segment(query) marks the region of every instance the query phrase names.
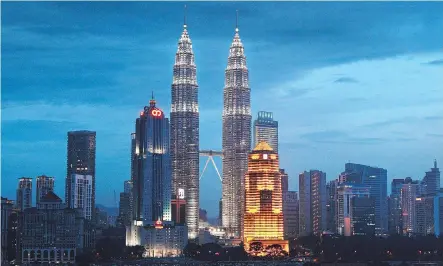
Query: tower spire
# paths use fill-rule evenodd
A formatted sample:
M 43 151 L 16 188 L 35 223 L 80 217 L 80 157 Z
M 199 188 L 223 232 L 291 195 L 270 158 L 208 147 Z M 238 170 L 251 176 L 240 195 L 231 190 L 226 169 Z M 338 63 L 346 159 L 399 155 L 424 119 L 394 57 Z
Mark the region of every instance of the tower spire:
M 150 106 L 155 106 L 156 102 L 154 98 L 154 94 L 152 90 L 152 94 L 150 102 Z
M 238 28 L 238 10 L 236 10 L 236 26 L 235 31 L 238 32 L 239 31 Z
M 187 14 L 187 6 L 185 3 L 184 8 L 184 28 L 188 27 L 187 26 L 187 20 L 186 22 Z

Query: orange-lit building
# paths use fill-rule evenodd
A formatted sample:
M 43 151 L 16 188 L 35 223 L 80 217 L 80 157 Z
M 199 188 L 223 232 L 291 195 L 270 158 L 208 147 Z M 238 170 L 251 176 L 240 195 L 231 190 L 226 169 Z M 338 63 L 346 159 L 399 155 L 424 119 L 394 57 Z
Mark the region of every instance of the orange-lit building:
M 284 241 L 284 232 L 282 204 L 281 175 L 279 171 L 279 163 L 278 154 L 265 142 L 260 142 L 249 155 L 248 162 L 248 171 L 245 177 L 245 209 L 243 237 L 246 251 L 249 251 L 249 245 L 253 242 L 261 242 L 264 248 L 271 245 L 277 244 L 281 246 L 283 250 L 288 251 L 288 241 Z

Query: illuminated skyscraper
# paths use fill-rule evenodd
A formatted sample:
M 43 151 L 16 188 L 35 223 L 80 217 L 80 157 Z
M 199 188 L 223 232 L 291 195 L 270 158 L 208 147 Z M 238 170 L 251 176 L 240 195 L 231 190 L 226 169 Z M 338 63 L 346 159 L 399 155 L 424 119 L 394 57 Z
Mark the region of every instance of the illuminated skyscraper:
M 171 89 L 172 98 L 171 109 L 171 153 L 172 175 L 172 191 L 174 198 L 178 197 L 178 191 L 184 190 L 184 195 L 186 202 L 186 223 L 188 227 L 190 239 L 198 236 L 199 206 L 199 118 L 198 95 L 198 88 L 196 76 L 196 68 L 191 40 L 188 34 L 186 21 L 179 41 L 173 71 L 173 81 Z
M 92 209 L 91 211 L 94 217 L 95 211 L 94 212 L 95 204 L 95 168 L 96 146 L 96 132 L 83 130 L 84 131 L 74 131 L 68 132 L 67 159 L 67 172 L 65 194 L 65 202 L 67 206 L 72 206 L 71 200 L 73 199 L 71 192 L 73 191 L 71 187 L 73 174 L 88 175 L 92 176 Z
M 283 202 L 281 187 L 281 179 L 279 169 L 279 161 L 278 156 L 266 142 L 260 142 L 256 147 L 249 155 L 248 171 L 245 177 L 245 197 L 244 233 L 243 238 L 247 251 L 249 248 L 249 244 L 253 242 L 261 242 L 265 248 L 270 245 L 277 244 L 281 245 L 284 250 L 288 251 L 288 242 L 284 241 Z
M 416 225 L 417 221 L 416 210 L 416 199 L 419 195 L 419 183 L 416 181 L 414 181 L 409 177 L 404 180 L 404 183 L 401 188 L 401 199 L 402 221 L 402 227 L 404 235 L 410 235 L 416 232 Z
M 299 210 L 299 232 L 301 236 L 306 236 L 311 234 L 320 235 L 322 231 L 326 229 L 326 174 L 321 171 L 315 170 L 308 171 L 310 172 L 305 171 L 299 175 L 299 189 L 300 193 Z
M 222 120 L 223 120 L 222 147 L 223 157 L 222 162 L 223 170 L 222 193 L 223 200 L 222 221 L 223 225 L 226 229 L 228 236 L 241 237 L 244 204 L 244 188 L 245 190 L 244 176 L 247 171 L 248 165 L 248 154 L 251 149 L 251 124 L 250 93 L 248 73 L 244 48 L 239 35 L 238 27 L 236 27 L 233 41 L 230 47 L 227 67 L 225 71 L 224 106 Z
M 43 175 L 42 176 L 38 176 L 37 179 L 36 184 L 37 182 L 36 199 L 36 203 L 39 204 L 41 198 L 46 195 L 49 191 L 54 191 L 54 178 Z
M 253 145 L 256 146 L 260 142 L 264 141 L 268 143 L 274 151 L 278 154 L 278 122 L 273 119 L 273 112 L 259 111 L 257 118 L 254 122 L 254 128 L 253 126 L 254 135 L 253 133 L 254 139 Z
M 153 98 L 149 106 L 145 106 L 143 111 L 140 113 L 140 117 L 136 119 L 136 171 L 133 183 L 133 208 L 135 220 L 140 224 L 149 224 L 159 219 L 162 221 L 171 221 L 171 177 L 169 145 L 169 121 L 164 115 L 163 111 L 155 106 L 156 102 Z
M 19 178 L 19 182 L 17 190 L 16 201 L 17 207 L 20 211 L 24 211 L 25 209 L 33 207 L 32 206 L 32 178 L 21 177 L 23 178 Z

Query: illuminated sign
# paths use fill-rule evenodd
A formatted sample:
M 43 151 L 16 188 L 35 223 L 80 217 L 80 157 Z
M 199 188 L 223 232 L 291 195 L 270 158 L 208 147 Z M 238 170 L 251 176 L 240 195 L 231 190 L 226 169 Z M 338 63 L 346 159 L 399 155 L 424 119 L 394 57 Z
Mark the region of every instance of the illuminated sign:
M 184 199 L 185 198 L 184 189 L 180 188 L 178 190 L 178 198 L 180 199 Z
M 271 154 L 270 158 L 271 156 L 271 159 L 275 160 L 277 157 L 275 154 Z
M 251 155 L 251 157 L 254 161 L 255 160 L 259 159 L 259 155 L 258 154 L 255 154 Z
M 161 220 L 157 220 L 154 225 L 156 229 L 162 229 L 163 228 L 163 224 Z
M 263 159 L 266 160 L 268 159 L 268 154 L 263 154 Z
M 162 111 L 157 109 L 153 109 L 152 111 L 151 109 L 151 115 L 154 117 L 160 117 L 162 115 Z

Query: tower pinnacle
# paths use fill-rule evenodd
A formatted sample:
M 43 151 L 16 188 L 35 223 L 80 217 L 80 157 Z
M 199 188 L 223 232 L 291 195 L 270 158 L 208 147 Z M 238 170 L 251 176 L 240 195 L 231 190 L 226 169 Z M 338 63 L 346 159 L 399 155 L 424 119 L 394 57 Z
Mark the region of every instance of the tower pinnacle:
M 184 28 L 188 27 L 187 26 L 186 18 L 187 16 L 187 7 L 185 3 L 184 8 Z
M 238 10 L 236 10 L 236 26 L 235 31 L 238 32 L 239 31 L 238 26 Z

